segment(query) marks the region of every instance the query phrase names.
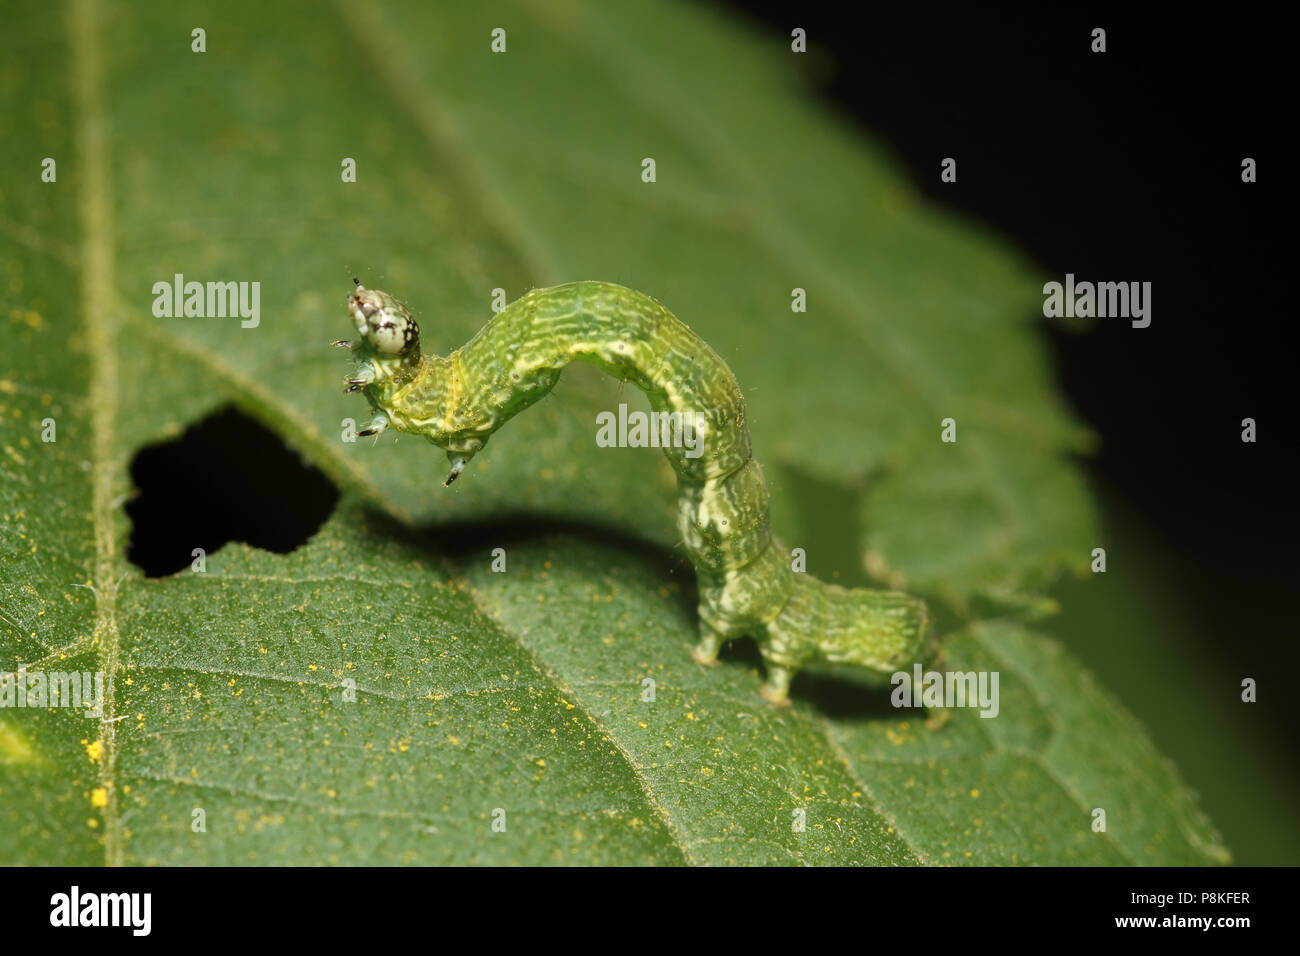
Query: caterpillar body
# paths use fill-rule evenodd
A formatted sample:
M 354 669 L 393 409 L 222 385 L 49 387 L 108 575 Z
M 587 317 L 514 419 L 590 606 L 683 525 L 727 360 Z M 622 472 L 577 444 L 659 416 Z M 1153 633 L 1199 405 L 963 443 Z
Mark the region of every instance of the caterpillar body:
M 680 415 L 696 423 L 693 446 L 663 448 L 678 478 L 678 529 L 698 578 L 700 638 L 691 655 L 700 664 L 714 664 L 724 640 L 747 635 L 757 639 L 768 673 L 760 693 L 772 703 L 786 704 L 792 674 L 813 661 L 845 663 L 888 674 L 917 661 L 928 636 L 928 615 L 924 602 L 901 592 L 841 588 L 792 569 L 788 550 L 770 532 L 768 492 L 759 463 L 753 458 L 741 390 L 726 363 L 705 342 L 652 297 L 615 284 L 587 281 L 533 290 L 494 316 L 466 345 L 444 357 L 421 354 L 418 325 L 405 305 L 389 294 L 364 287 L 358 285 L 347 306 L 361 340 L 334 344 L 350 348 L 357 368 L 344 390 L 363 390 L 375 413 L 363 436 L 389 429 L 421 434 L 446 452 L 452 468 L 445 484 L 453 482 L 498 428 L 549 393 L 568 364 L 585 360 L 644 390 L 654 411 Z

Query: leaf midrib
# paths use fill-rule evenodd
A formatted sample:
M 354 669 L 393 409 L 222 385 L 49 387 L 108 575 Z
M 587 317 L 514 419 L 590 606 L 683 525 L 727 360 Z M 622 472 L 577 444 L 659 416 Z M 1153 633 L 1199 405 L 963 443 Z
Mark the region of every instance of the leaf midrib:
M 115 490 L 120 481 L 116 466 L 115 443 L 119 393 L 116 334 L 117 309 L 113 297 L 113 227 L 105 109 L 102 100 L 103 78 L 100 8 L 93 0 L 73 0 L 68 15 L 71 76 L 76 124 L 78 190 L 76 203 L 80 227 L 82 272 L 80 290 L 90 364 L 89 398 L 92 430 L 92 495 L 91 516 L 95 547 L 94 581 L 95 609 L 94 636 L 104 677 L 98 784 L 105 792 L 103 845 L 106 865 L 119 866 L 123 861 L 123 835 L 115 782 L 117 750 L 115 680 L 120 658 L 120 636 L 116 612 L 116 583 L 120 581 L 121 557 L 113 518 Z

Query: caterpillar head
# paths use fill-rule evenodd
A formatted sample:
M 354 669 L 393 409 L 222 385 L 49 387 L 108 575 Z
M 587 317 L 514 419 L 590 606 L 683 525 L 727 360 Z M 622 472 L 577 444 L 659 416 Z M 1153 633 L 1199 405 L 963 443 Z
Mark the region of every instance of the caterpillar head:
M 349 314 L 366 345 L 381 358 L 406 358 L 419 355 L 419 327 L 408 308 L 393 296 L 379 290 L 367 289 L 355 278 L 356 291 L 348 300 Z

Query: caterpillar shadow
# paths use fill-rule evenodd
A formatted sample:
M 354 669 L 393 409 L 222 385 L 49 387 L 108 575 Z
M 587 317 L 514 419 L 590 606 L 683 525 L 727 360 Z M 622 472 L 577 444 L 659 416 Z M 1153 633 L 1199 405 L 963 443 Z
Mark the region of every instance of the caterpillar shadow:
M 427 562 L 448 559 L 457 564 L 483 559 L 485 541 L 509 553 L 560 538 L 578 540 L 608 553 L 610 566 L 639 567 L 651 577 L 679 582 L 670 597 L 684 618 L 697 621 L 698 592 L 693 567 L 683 553 L 666 550 L 658 543 L 593 522 L 551 518 L 524 511 L 510 512 L 490 521 L 451 521 L 409 526 L 376 509 L 367 508 L 363 514 L 371 532 L 398 542 Z M 904 716 L 889 703 L 889 685 L 879 678 L 815 668 L 799 673 L 792 683 L 791 698 L 828 717 L 843 721 L 900 719 Z M 719 657 L 721 665 L 764 672 L 764 665 L 755 640 L 743 638 L 726 642 Z M 687 655 L 693 640 L 683 643 L 681 654 Z

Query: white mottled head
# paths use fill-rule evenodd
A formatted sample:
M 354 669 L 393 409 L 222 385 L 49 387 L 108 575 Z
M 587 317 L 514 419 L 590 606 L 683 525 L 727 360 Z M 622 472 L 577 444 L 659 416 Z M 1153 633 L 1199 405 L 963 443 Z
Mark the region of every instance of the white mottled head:
M 419 327 L 408 308 L 394 297 L 384 292 L 363 287 L 355 278 L 356 291 L 348 300 L 349 313 L 364 342 L 381 357 L 403 357 L 419 354 Z

